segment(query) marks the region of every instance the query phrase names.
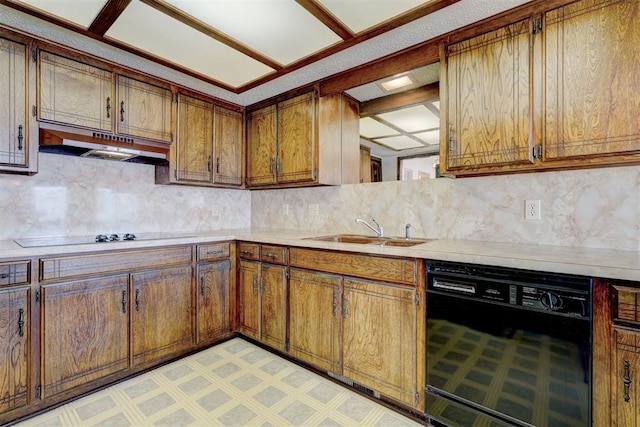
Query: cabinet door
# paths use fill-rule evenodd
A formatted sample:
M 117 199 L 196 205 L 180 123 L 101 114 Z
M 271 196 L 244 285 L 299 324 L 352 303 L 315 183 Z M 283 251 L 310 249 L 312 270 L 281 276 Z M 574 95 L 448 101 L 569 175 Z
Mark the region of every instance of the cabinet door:
M 544 127 L 544 155 L 546 160 L 640 154 L 640 95 L 640 80 L 638 73 L 640 61 L 640 4 L 637 0 L 583 0 L 545 14 L 544 43 L 545 118 Z
M 249 113 L 247 119 L 247 184 L 250 186 L 266 185 L 275 183 L 276 153 L 276 106 L 269 106 Z
M 178 109 L 178 135 L 176 143 L 172 145 L 172 151 L 175 150 L 176 180 L 181 181 L 186 181 L 211 183 L 212 179 L 213 155 L 213 105 L 214 104 L 181 94 L 179 98 Z
M 531 69 L 530 56 L 530 22 L 526 20 L 446 47 L 446 76 L 445 97 L 447 105 L 448 128 L 442 132 L 448 132 L 449 137 L 445 147 L 446 169 L 451 170 L 474 170 L 487 167 L 524 164 L 532 163 L 532 146 L 530 101 L 531 97 L 530 86 Z
M 635 426 L 640 425 L 640 333 L 633 331 L 614 328 L 613 332 L 612 365 L 611 369 L 612 381 L 612 426 Z
M 260 282 L 261 306 L 261 327 L 260 340 L 266 344 L 281 351 L 285 351 L 286 317 L 286 268 L 282 266 L 267 264 L 262 264 Z
M 154 270 L 132 274 L 132 293 L 131 308 L 133 366 L 154 361 L 183 352 L 192 345 L 191 304 L 191 279 L 192 275 L 190 266 L 181 266 L 166 269 Z
M 290 297 L 289 304 L 289 338 L 290 342 L 289 355 L 313 365 L 322 370 L 340 373 L 339 342 L 339 326 L 342 313 L 341 294 L 341 277 L 291 268 L 289 286 Z
M 412 406 L 416 404 L 417 381 L 415 356 L 417 351 L 416 346 L 417 310 L 415 302 L 416 289 L 412 288 L 344 278 L 343 318 L 343 376 Z
M 112 116 L 116 111 L 113 94 L 113 78 L 111 72 L 93 66 L 44 51 L 40 51 L 39 72 L 39 120 L 56 122 L 95 129 L 110 132 L 112 131 Z
M 48 397 L 111 374 L 125 370 L 129 367 L 128 275 L 119 275 L 73 282 L 42 286 L 41 319 L 41 338 L 42 396 Z
M 313 181 L 317 172 L 317 155 L 315 123 L 315 96 L 312 92 L 278 103 L 277 120 L 278 127 L 277 140 L 277 156 L 276 161 L 277 183 L 286 183 Z
M 255 339 L 259 339 L 260 327 L 260 306 L 259 283 L 260 263 L 244 260 L 240 260 L 239 265 L 237 299 L 238 297 L 238 311 L 239 331 L 243 334 Z
M 214 183 L 239 186 L 243 183 L 242 169 L 243 125 L 243 117 L 242 113 L 226 109 L 216 106 L 214 123 L 215 129 L 215 166 Z
M 0 72 L 3 76 L 0 80 L 0 169 L 13 170 L 11 167 L 23 168 L 29 165 L 29 157 L 28 153 L 30 138 L 34 138 L 37 133 L 32 134 L 29 127 L 30 119 L 27 109 L 27 102 L 29 101 L 28 48 L 25 44 L 0 37 Z M 31 141 L 37 145 L 36 141 Z
M 118 80 L 118 96 L 116 108 L 117 112 L 116 119 L 118 133 L 162 141 L 171 143 L 173 139 L 171 125 L 173 104 L 172 99 L 172 94 L 170 90 L 119 75 Z
M 204 341 L 215 339 L 231 331 L 230 302 L 231 264 L 228 259 L 216 262 L 202 263 L 198 265 L 197 300 L 197 342 L 200 343 Z
M 0 414 L 27 404 L 28 400 L 27 396 L 28 382 L 28 357 L 29 306 L 28 302 L 29 290 L 25 287 L 9 288 L 0 292 Z

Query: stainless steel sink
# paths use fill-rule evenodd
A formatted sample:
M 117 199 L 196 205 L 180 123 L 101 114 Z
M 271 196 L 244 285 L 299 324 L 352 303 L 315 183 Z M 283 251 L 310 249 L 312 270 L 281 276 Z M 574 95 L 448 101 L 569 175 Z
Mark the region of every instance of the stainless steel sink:
M 384 237 L 368 236 L 353 234 L 338 234 L 334 235 L 322 236 L 307 238 L 307 240 L 325 241 L 330 242 L 359 244 L 383 246 L 404 247 L 409 247 L 428 242 L 428 239 L 407 239 L 396 237 Z

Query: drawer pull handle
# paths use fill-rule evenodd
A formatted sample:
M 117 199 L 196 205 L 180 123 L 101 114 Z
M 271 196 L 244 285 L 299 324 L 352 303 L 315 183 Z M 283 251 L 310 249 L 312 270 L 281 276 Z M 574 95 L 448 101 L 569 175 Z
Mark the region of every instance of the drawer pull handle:
M 623 383 L 624 387 L 624 401 L 629 403 L 630 399 L 629 391 L 631 383 L 630 374 L 630 363 L 627 359 L 623 361 L 624 371 Z
M 19 315 L 18 324 L 19 336 L 22 337 L 24 336 L 24 326 L 25 322 L 24 317 L 24 309 L 20 308 L 22 309 L 19 309 Z
M 136 289 L 135 295 L 135 299 L 136 311 L 139 311 L 140 307 L 140 290 L 138 289 Z
M 209 255 L 217 255 L 225 253 L 225 251 L 223 250 L 217 250 L 213 251 L 207 251 L 206 254 Z
M 201 284 L 201 296 L 205 297 L 205 280 L 204 276 L 200 278 Z
M 265 253 L 264 255 L 265 257 L 274 259 L 278 259 L 278 254 L 272 253 Z
M 240 251 L 241 254 L 246 255 L 253 255 L 253 251 L 251 250 L 244 250 L 244 249 Z
M 0 279 L 5 279 L 9 278 L 9 274 L 7 273 L 3 273 L 5 274 L 0 274 Z
M 127 310 L 126 311 L 127 301 L 127 292 L 125 289 L 122 293 L 122 312 L 126 314 Z

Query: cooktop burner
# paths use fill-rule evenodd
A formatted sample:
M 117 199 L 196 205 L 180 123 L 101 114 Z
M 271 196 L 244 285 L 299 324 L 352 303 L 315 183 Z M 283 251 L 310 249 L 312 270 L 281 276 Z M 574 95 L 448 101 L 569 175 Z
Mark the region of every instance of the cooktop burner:
M 131 233 L 117 234 L 99 234 L 93 237 L 87 236 L 51 237 L 43 237 L 19 239 L 13 241 L 24 248 L 41 247 L 51 246 L 68 245 L 88 244 L 95 243 L 108 243 L 132 241 L 155 240 L 196 237 L 192 234 L 184 233 L 147 233 L 135 234 Z

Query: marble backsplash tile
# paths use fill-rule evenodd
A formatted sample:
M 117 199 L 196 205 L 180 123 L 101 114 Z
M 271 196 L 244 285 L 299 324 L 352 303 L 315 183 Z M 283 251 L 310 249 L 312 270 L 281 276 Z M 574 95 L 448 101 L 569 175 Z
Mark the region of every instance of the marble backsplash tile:
M 247 191 L 203 188 L 187 186 L 167 186 L 154 184 L 154 167 L 150 165 L 127 163 L 39 153 L 39 173 L 31 176 L 0 174 L 0 240 L 29 237 L 76 235 L 94 235 L 99 233 L 209 231 L 224 229 L 245 228 L 250 227 L 251 193 Z
M 412 236 L 417 237 L 478 240 L 581 247 L 640 250 L 640 166 L 608 168 L 485 177 L 363 184 L 334 187 L 256 191 L 252 192 L 252 210 L 251 221 L 253 227 L 316 231 L 320 234 L 327 232 L 342 232 L 369 233 L 367 228 L 354 222 L 356 218 L 375 218 L 384 226 L 387 235 L 403 236 L 405 223 L 410 223 Z M 524 202 L 527 198 L 541 200 L 541 221 L 524 220 Z M 309 215 L 310 204 L 318 204 L 318 216 Z M 283 215 L 282 204 L 289 204 L 289 215 Z

